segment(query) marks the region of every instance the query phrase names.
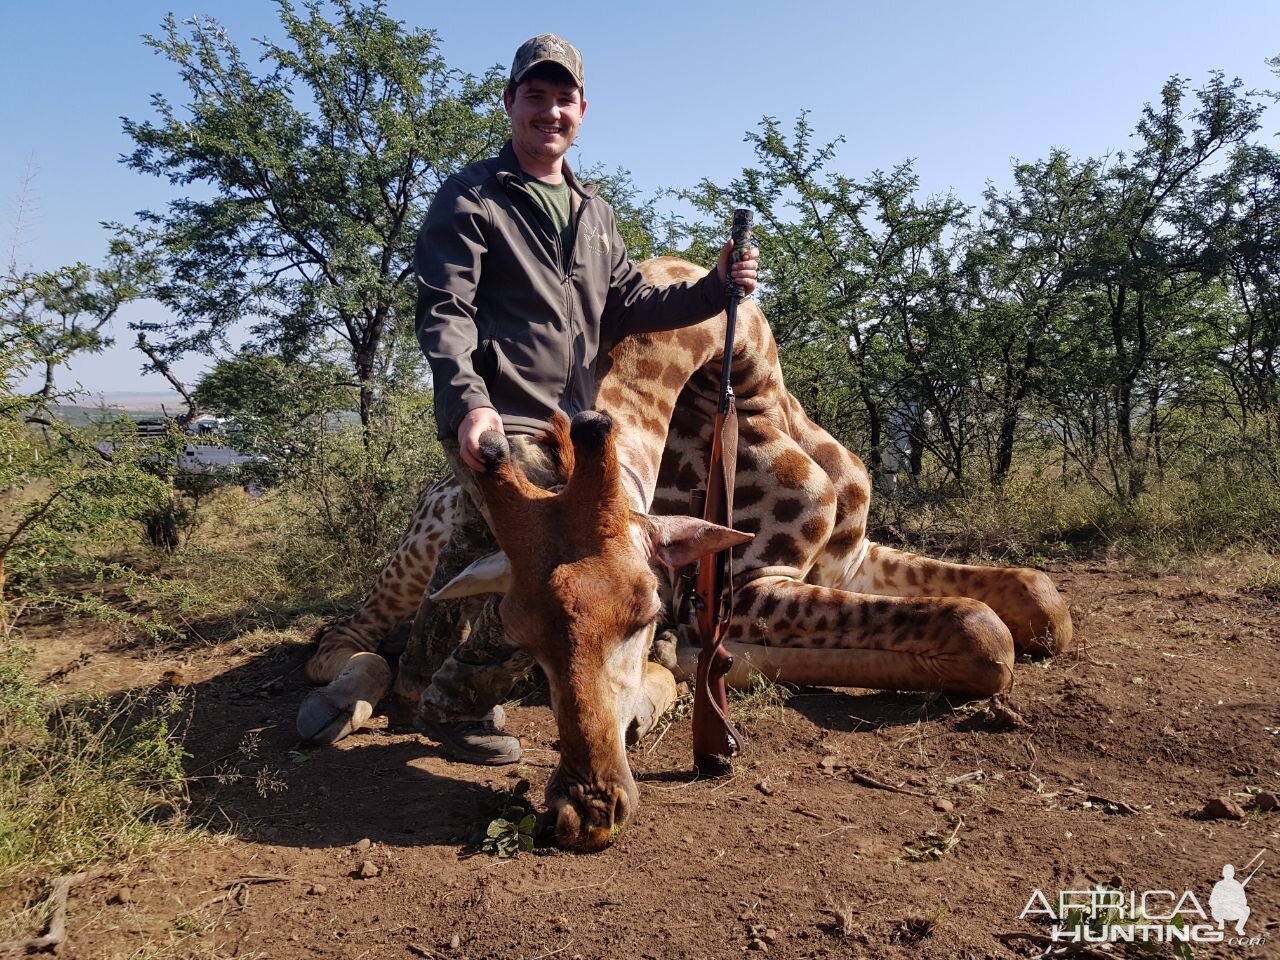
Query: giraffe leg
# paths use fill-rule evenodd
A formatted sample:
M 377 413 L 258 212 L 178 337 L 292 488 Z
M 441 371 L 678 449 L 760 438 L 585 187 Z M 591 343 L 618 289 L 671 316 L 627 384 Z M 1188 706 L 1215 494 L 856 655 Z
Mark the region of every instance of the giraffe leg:
M 434 572 L 441 549 L 450 537 L 460 490 L 452 476 L 447 476 L 428 489 L 420 500 L 408 529 L 384 566 L 358 612 L 325 627 L 317 636 L 317 648 L 304 670 L 309 681 L 322 686 L 310 693 L 299 709 L 296 727 L 303 740 L 321 743 L 334 743 L 366 724 L 375 706 L 391 687 L 392 673 L 388 663 L 375 652 L 381 639 L 390 629 L 414 613 Z
M 966 597 L 980 601 L 992 609 L 1008 627 L 1018 653 L 1053 657 L 1071 647 L 1073 629 L 1068 605 L 1047 574 L 1030 569 L 956 564 L 934 560 L 880 545 L 872 545 L 863 563 L 849 579 L 844 589 L 881 596 L 904 597 Z
M 787 577 L 764 577 L 739 588 L 726 645 L 736 661 L 728 679 L 733 687 L 749 687 L 753 674 L 789 683 L 907 691 L 938 691 L 978 698 L 1005 691 L 1012 685 L 1014 654 L 1012 638 L 1006 626 L 987 605 L 967 598 L 895 598 L 870 596 L 807 584 Z M 680 663 L 686 672 L 690 661 Z

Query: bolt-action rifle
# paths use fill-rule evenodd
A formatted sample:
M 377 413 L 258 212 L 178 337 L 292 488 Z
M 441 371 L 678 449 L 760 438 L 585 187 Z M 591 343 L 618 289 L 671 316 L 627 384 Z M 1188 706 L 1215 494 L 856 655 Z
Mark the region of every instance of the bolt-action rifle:
M 693 741 L 695 769 L 703 775 L 722 775 L 730 770 L 730 758 L 741 753 L 742 738 L 730 722 L 725 679 L 733 662 L 721 639 L 732 612 L 732 568 L 730 547 L 699 561 L 695 586 L 696 621 L 701 644 L 697 670 L 693 712 Z M 705 491 L 694 491 L 694 513 L 699 513 L 699 500 L 704 520 L 731 527 L 738 438 L 735 399 L 730 378 L 738 308 L 743 290 L 730 279 L 727 288 L 727 321 L 721 380 Z M 752 244 L 752 211 L 740 208 L 734 212 L 732 232 L 734 263 L 743 258 Z M 726 601 L 725 590 L 731 591 Z

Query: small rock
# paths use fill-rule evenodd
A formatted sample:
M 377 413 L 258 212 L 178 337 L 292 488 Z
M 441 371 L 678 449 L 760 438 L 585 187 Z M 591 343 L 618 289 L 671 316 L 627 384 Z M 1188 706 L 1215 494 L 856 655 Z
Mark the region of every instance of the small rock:
M 1276 794 L 1263 792 L 1256 795 L 1253 799 L 1253 804 L 1259 810 L 1263 812 L 1271 812 L 1280 809 L 1280 798 Z
M 776 929 L 772 928 L 767 928 L 764 932 L 762 937 L 766 942 L 767 944 L 772 945 L 776 944 L 778 933 Z
M 120 887 L 108 899 L 109 903 L 125 905 L 131 903 L 133 899 L 131 889 L 127 887 Z
M 311 896 L 321 896 L 327 893 L 327 888 L 324 884 L 314 883 L 308 887 L 306 893 Z
M 763 794 L 766 796 L 771 796 L 774 790 L 767 779 L 763 779 L 756 784 L 756 788 Z
M 944 798 L 937 798 L 933 804 L 933 810 L 944 813 L 950 813 L 954 811 L 955 807 L 953 802 Z
M 318 788 L 317 792 L 319 796 L 324 797 L 328 797 L 330 793 L 330 790 L 328 786 L 323 785 Z
M 823 757 L 819 764 L 820 769 L 824 772 L 830 773 L 838 766 L 838 759 L 833 755 L 828 755 Z
M 1198 815 L 1200 819 L 1211 820 L 1223 819 L 1240 820 L 1246 819 L 1246 814 L 1243 808 L 1233 800 L 1227 797 L 1219 797 L 1208 802 Z
M 459 934 L 454 933 L 451 937 L 449 943 L 450 950 L 459 950 L 461 943 Z
M 749 942 L 748 947 L 749 950 L 764 952 L 768 952 L 768 946 L 764 940 L 759 938 L 754 938 Z
M 359 853 L 367 852 L 371 847 L 372 843 L 369 838 L 363 838 L 354 845 L 354 850 Z
M 358 871 L 358 876 L 362 879 L 370 879 L 379 876 L 381 871 L 371 860 L 364 860 Z

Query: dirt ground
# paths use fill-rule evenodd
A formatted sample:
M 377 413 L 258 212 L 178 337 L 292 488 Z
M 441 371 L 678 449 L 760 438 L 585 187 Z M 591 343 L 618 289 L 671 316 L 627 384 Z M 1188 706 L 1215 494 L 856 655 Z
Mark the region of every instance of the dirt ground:
M 1265 862 L 1249 885 L 1248 935 L 1267 938 L 1265 945 L 1196 947 L 1195 956 L 1280 957 L 1280 812 L 1258 812 L 1255 792 L 1280 790 L 1280 596 L 1248 591 L 1238 562 L 1221 559 L 1156 573 L 1108 563 L 1065 564 L 1051 571 L 1070 600 L 1084 655 L 1019 665 L 1011 704 L 1026 724 L 990 714 L 986 705 L 854 690 L 799 689 L 782 709 L 740 711 L 750 749 L 727 780 L 693 780 L 688 718 L 631 753 L 643 805 L 614 848 L 585 857 L 543 848 L 507 861 L 475 851 L 467 841 L 521 776 L 538 799 L 555 760 L 555 727 L 545 704 L 512 708 L 509 725 L 523 738 L 526 759 L 517 769 L 483 769 L 449 763 L 419 736 L 376 729 L 329 749 L 299 752 L 292 719 L 305 692 L 301 641 L 240 653 L 233 644 L 153 649 L 118 644 L 71 623 L 28 630 L 42 675 L 72 666 L 57 682 L 62 688 L 108 690 L 176 682 L 189 696 L 193 816 L 208 824 L 210 837 L 111 871 L 72 892 L 64 957 L 473 958 L 613 958 L 1008 957 L 1041 955 L 1044 946 L 999 935 L 1047 933 L 1047 925 L 1018 918 L 1035 889 L 1054 902 L 1059 892 L 1105 882 L 1128 890 L 1192 891 L 1205 908 L 1224 864 L 1244 865 L 1261 849 Z M 1219 796 L 1251 809 L 1241 819 L 1202 819 L 1196 814 Z

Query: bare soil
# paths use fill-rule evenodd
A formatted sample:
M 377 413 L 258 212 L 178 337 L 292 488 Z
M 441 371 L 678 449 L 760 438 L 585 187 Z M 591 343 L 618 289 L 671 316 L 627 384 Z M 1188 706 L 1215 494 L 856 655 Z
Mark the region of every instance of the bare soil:
M 555 727 L 546 705 L 533 702 L 508 712 L 527 758 L 518 768 L 482 769 L 447 762 L 420 736 L 377 728 L 331 749 L 299 752 L 292 720 L 306 689 L 301 673 L 307 624 L 296 629 L 299 640 L 245 653 L 229 638 L 214 646 L 143 648 L 82 623 L 45 623 L 29 630 L 42 676 L 70 666 L 55 682 L 65 689 L 109 690 L 169 683 L 184 686 L 191 701 L 189 740 L 193 816 L 214 831 L 208 839 L 124 865 L 72 891 L 64 957 L 205 956 L 292 958 L 521 958 L 938 957 L 1040 956 L 1044 947 L 997 937 L 1047 928 L 1018 918 L 1031 895 L 1107 883 L 1133 890 L 1192 890 L 1204 906 L 1224 863 L 1243 864 L 1264 848 L 1266 862 L 1249 886 L 1249 934 L 1269 939 L 1263 946 L 1196 948 L 1196 956 L 1280 957 L 1280 812 L 1254 812 L 1240 820 L 1197 817 L 1218 796 L 1257 806 L 1251 792 L 1280 790 L 1280 598 L 1248 590 L 1238 563 L 1222 559 L 1155 573 L 1110 563 L 1069 563 L 1051 571 L 1071 602 L 1083 654 L 1019 667 L 1010 705 L 1026 722 L 941 698 L 813 688 L 795 691 L 784 708 L 737 713 L 752 742 L 729 779 L 692 779 L 689 720 L 632 752 L 643 805 L 614 848 L 588 857 L 543 848 L 508 861 L 476 852 L 467 839 L 522 776 L 537 799 L 555 761 Z M 940 846 L 929 835 L 957 841 L 933 860 L 911 854 Z

